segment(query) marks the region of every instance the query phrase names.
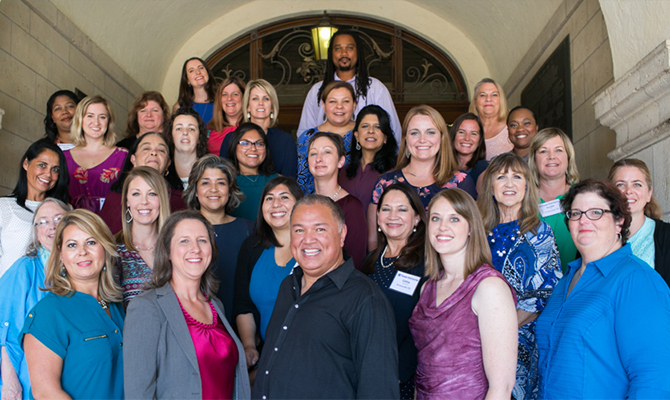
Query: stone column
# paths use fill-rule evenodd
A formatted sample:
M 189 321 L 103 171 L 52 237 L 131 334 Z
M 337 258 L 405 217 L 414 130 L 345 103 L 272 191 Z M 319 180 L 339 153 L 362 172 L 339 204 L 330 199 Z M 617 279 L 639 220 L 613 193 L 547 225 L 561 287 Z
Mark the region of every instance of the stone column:
M 0 108 L 0 129 L 2 129 L 2 119 L 5 113 L 5 111 L 4 110 Z
M 654 195 L 662 207 L 664 220 L 670 220 L 670 201 L 668 197 L 670 188 L 670 40 L 665 40 L 594 100 L 595 116 L 601 124 L 609 127 L 616 132 L 616 148 L 608 154 L 609 158 L 615 161 L 625 158 L 639 158 L 647 164 L 652 174 Z

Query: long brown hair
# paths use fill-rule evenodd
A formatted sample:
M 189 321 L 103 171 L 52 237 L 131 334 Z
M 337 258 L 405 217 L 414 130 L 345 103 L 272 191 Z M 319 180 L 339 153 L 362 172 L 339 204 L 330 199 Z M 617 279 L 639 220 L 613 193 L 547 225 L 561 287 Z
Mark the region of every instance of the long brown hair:
M 179 108 L 192 107 L 194 95 L 193 87 L 188 83 L 187 64 L 193 60 L 199 60 L 204 67 L 208 75 L 208 81 L 205 86 L 205 90 L 207 94 L 208 102 L 213 102 L 215 97 L 216 83 L 215 78 L 208 65 L 200 57 L 191 57 L 184 62 L 182 70 L 179 88 L 178 100 Z
M 537 190 L 531 179 L 531 173 L 527 163 L 519 156 L 512 153 L 504 153 L 494 158 L 484 173 L 482 188 L 477 201 L 478 207 L 482 217 L 483 223 L 487 232 L 491 232 L 495 226 L 501 223 L 500 211 L 494 197 L 493 188 L 493 182 L 496 176 L 501 172 L 508 173 L 506 172 L 511 171 L 522 174 L 526 180 L 526 191 L 521 206 L 518 217 L 520 230 L 522 235 L 530 231 L 535 233 L 540 223 L 538 215 L 539 209 L 537 204 L 538 200 Z
M 470 235 L 467 244 L 464 269 L 464 279 L 483 265 L 492 265 L 491 254 L 480 213 L 474 200 L 471 195 L 461 189 L 453 188 L 454 189 L 443 190 L 437 193 L 430 202 L 427 214 L 430 228 L 430 214 L 435 204 L 439 199 L 443 199 L 449 202 L 457 213 L 461 216 L 468 222 L 470 230 Z M 426 256 L 425 271 L 425 276 L 432 280 L 438 280 L 440 277 L 440 273 L 444 268 L 440 256 L 435 250 L 429 240 L 425 240 L 425 252 Z
M 628 158 L 617 161 L 611 168 L 608 175 L 608 180 L 616 184 L 614 181 L 614 177 L 616 173 L 620 168 L 628 166 L 638 168 L 645 178 L 645 180 L 650 190 L 653 189 L 652 178 L 649 170 L 646 164 L 641 160 L 633 158 Z M 658 220 L 662 218 L 662 213 L 661 208 L 658 202 L 652 194 L 651 201 L 646 204 L 644 208 L 644 215 L 650 218 Z
M 438 111 L 432 107 L 427 105 L 420 105 L 412 108 L 407 114 L 403 122 L 402 129 L 402 137 L 400 141 L 399 151 L 395 170 L 400 170 L 410 164 L 411 157 L 407 157 L 408 148 L 406 141 L 408 127 L 412 118 L 418 115 L 428 116 L 432 121 L 435 127 L 441 132 L 440 149 L 436 155 L 435 163 L 432 171 L 435 181 L 436 186 L 441 187 L 455 176 L 454 175 L 458 170 L 458 165 L 454 156 L 449 136 L 447 125 L 444 119 Z
M 232 84 L 236 85 L 240 91 L 240 100 L 241 114 L 236 124 L 239 125 L 244 119 L 245 111 L 243 107 L 243 98 L 246 86 L 245 82 L 241 79 L 235 76 L 229 76 L 221 82 L 217 89 L 214 101 L 214 109 L 213 116 L 207 127 L 208 129 L 216 131 L 221 131 L 225 128 L 231 126 L 228 122 L 225 113 L 222 108 L 222 91 L 228 86 Z

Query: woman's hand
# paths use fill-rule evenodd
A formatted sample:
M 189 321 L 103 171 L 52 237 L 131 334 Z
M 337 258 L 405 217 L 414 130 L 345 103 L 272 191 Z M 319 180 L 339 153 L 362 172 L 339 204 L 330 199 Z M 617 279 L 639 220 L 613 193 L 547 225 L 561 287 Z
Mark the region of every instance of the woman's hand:
M 258 362 L 259 358 L 259 353 L 256 348 L 255 346 L 245 346 L 244 348 L 246 360 L 247 362 L 247 367 L 250 368 L 252 367 Z

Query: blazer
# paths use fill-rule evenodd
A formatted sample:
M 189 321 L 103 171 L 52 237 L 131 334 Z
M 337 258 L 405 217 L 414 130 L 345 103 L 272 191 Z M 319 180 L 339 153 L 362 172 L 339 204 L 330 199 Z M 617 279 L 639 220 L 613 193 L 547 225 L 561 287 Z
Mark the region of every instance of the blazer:
M 661 220 L 655 220 L 655 228 L 653 236 L 654 237 L 655 253 L 655 270 L 662 276 L 666 283 L 670 286 L 670 224 L 667 223 Z
M 159 288 L 150 290 L 136 297 L 130 302 L 125 322 L 123 351 L 124 365 L 124 380 L 125 398 L 130 399 L 154 399 L 158 398 L 195 399 L 202 399 L 202 388 L 198 362 L 193 342 L 177 298 L 169 283 Z M 242 344 L 226 319 L 222 304 L 218 299 L 212 298 L 218 316 L 237 345 L 239 359 L 236 368 L 233 399 L 250 399 L 250 389 L 245 354 Z

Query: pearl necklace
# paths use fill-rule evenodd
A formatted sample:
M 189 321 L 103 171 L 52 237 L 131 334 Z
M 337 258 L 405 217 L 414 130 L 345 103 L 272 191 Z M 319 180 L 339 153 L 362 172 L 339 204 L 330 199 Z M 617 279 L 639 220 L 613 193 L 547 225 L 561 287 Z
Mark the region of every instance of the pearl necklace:
M 334 200 L 338 197 L 338 196 L 341 190 L 341 185 L 339 185 L 338 189 L 335 193 L 335 194 L 330 197 Z
M 393 266 L 394 262 L 399 256 L 394 257 L 390 264 L 386 265 L 384 263 L 384 256 L 388 248 L 388 246 L 386 246 L 380 257 L 380 262 L 381 266 L 385 269 L 390 267 Z

